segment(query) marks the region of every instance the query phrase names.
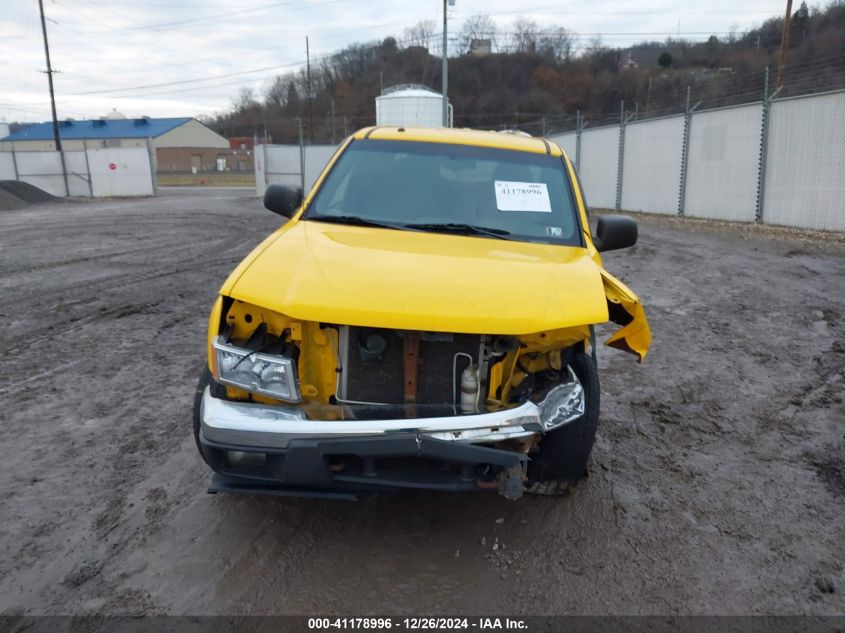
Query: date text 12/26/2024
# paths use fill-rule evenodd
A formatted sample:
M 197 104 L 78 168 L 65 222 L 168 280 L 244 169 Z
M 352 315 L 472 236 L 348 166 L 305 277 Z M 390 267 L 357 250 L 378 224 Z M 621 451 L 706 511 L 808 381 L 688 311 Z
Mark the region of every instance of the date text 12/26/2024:
M 402 618 L 376 617 L 321 618 L 308 618 L 307 629 L 316 631 L 325 630 L 369 630 L 424 631 L 467 630 L 527 630 L 527 624 L 524 620 L 516 618 L 484 617 L 406 617 Z

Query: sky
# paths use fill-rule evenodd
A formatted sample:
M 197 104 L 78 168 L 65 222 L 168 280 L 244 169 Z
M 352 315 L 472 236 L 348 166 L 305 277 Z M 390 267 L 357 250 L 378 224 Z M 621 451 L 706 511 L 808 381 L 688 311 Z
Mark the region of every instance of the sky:
M 401 38 L 405 28 L 425 19 L 442 23 L 442 0 L 416 0 L 409 2 L 382 0 L 181 0 L 44 0 L 59 119 L 101 118 L 114 109 L 131 117 L 147 115 L 151 117 L 212 115 L 228 108 L 243 87 L 252 88 L 259 96 L 276 75 L 305 66 L 305 40 L 308 35 L 312 62 L 352 43 L 378 40 L 390 35 Z M 679 34 L 689 40 L 704 40 L 712 33 L 724 38 L 730 31 L 742 32 L 784 12 L 783 0 L 710 0 L 701 3 L 682 0 L 562 0 L 554 3 L 549 0 L 458 0 L 449 10 L 449 34 L 456 33 L 467 16 L 480 13 L 490 15 L 501 31 L 508 31 L 508 24 L 520 16 L 535 19 L 543 31 L 561 25 L 576 34 L 576 46 L 586 45 L 599 34 L 607 46 L 626 46 L 642 40 L 661 40 Z M 37 0 L 7 0 L 0 15 L 0 121 L 43 121 L 51 119 L 46 66 Z

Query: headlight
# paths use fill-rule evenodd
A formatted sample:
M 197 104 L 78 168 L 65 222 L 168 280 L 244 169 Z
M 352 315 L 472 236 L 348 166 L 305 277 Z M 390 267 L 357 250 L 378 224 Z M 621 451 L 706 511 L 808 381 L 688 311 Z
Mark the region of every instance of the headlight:
M 545 430 L 550 430 L 571 422 L 583 415 L 585 410 L 585 393 L 575 373 L 569 367 L 570 382 L 559 385 L 550 390 L 540 405 L 541 413 L 541 421 Z
M 215 341 L 214 346 L 216 362 L 216 377 L 219 382 L 242 388 L 248 391 L 290 402 L 300 402 L 300 396 L 294 361 L 290 358 L 259 353 Z

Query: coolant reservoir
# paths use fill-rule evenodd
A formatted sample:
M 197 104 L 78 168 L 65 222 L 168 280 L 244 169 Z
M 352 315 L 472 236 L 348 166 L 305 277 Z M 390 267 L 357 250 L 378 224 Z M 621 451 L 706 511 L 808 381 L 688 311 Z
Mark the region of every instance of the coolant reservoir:
M 466 413 L 475 411 L 479 385 L 478 378 L 478 369 L 475 364 L 471 364 L 463 370 L 461 377 L 461 396 L 460 400 L 461 410 Z

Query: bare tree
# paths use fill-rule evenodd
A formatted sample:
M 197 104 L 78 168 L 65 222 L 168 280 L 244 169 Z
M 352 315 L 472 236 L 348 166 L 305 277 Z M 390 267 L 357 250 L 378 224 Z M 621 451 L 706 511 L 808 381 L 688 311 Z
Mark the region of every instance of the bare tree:
M 573 38 L 571 33 L 566 29 L 562 27 L 555 27 L 557 28 L 543 34 L 539 39 L 538 48 L 540 52 L 553 58 L 559 62 L 563 62 L 567 61 L 571 58 L 573 46 Z
M 291 87 L 295 88 L 296 79 L 293 73 L 288 73 L 284 75 L 276 76 L 271 85 L 265 90 L 264 99 L 265 106 L 281 110 L 287 106 L 289 101 Z
M 434 20 L 423 20 L 404 30 L 404 38 L 406 46 L 420 46 L 429 49 L 433 41 L 436 25 Z
M 472 40 L 481 39 L 490 39 L 492 44 L 495 46 L 497 28 L 495 22 L 491 19 L 489 15 L 481 14 L 476 14 L 467 18 L 464 22 L 459 32 L 458 39 L 459 48 L 464 53 L 469 53 L 470 51 Z
M 539 33 L 538 25 L 535 20 L 529 18 L 519 17 L 512 22 L 512 30 L 510 42 L 511 46 L 515 52 L 524 53 L 535 52 L 537 48 Z
M 254 91 L 252 88 L 244 87 L 239 92 L 238 96 L 234 99 L 233 104 L 235 111 L 240 113 L 244 113 L 257 108 L 260 109 L 260 105 L 255 98 Z

